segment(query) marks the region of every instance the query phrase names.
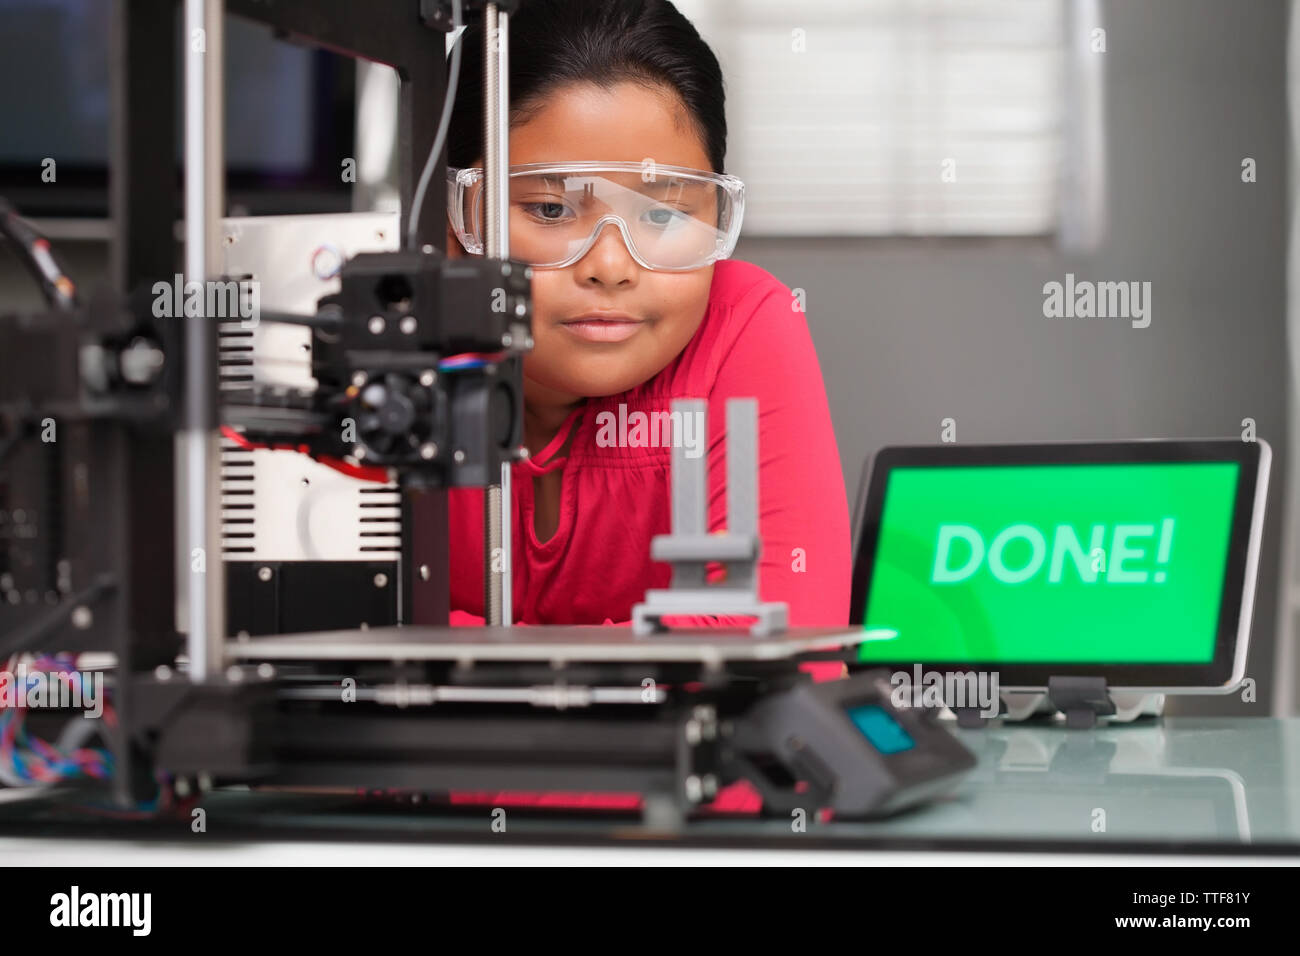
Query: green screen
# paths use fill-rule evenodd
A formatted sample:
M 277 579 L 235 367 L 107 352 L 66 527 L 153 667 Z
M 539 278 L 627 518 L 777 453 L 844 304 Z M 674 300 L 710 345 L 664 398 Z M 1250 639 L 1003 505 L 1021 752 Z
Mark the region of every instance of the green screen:
M 1209 663 L 1213 659 L 1240 464 L 1230 462 L 1190 463 L 1070 464 L 894 468 L 889 476 L 863 626 L 876 632 L 860 647 L 859 660 L 902 662 Z

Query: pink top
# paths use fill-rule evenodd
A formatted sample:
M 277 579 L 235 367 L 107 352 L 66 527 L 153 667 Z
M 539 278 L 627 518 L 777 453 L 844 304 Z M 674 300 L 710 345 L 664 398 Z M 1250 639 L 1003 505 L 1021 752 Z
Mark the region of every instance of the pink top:
M 515 623 L 530 625 L 627 625 L 647 589 L 669 587 L 672 567 L 650 560 L 650 539 L 671 532 L 670 448 L 658 428 L 637 429 L 638 413 L 669 412 L 673 398 L 704 398 L 708 400 L 709 531 L 726 529 L 725 464 L 726 400 L 735 396 L 759 400 L 759 529 L 763 540 L 758 587 L 762 600 L 786 602 L 791 626 L 842 626 L 848 623 L 851 557 L 847 497 L 821 373 L 805 317 L 789 289 L 764 269 L 743 261 L 726 260 L 716 263 L 708 308 L 699 329 L 680 355 L 653 378 L 622 395 L 589 399 L 570 414 L 553 440 L 540 453 L 513 466 L 513 606 Z M 452 625 L 469 626 L 483 624 L 483 490 L 454 488 L 449 494 Z M 535 534 L 533 477 L 559 468 L 564 472 L 557 532 L 540 542 Z M 747 619 L 716 616 L 670 619 L 677 626 L 739 625 Z M 818 678 L 839 676 L 840 664 L 805 665 Z M 576 428 L 567 458 L 556 456 Z M 725 569 L 711 567 L 710 581 Z

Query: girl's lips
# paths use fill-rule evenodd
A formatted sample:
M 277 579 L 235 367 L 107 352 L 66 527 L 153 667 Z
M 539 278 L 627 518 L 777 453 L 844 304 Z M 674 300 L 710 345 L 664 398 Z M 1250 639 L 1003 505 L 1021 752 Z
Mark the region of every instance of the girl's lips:
M 628 318 L 609 319 L 582 318 L 575 320 L 559 323 L 576 336 L 585 340 L 595 342 L 623 342 L 635 334 L 644 321 Z

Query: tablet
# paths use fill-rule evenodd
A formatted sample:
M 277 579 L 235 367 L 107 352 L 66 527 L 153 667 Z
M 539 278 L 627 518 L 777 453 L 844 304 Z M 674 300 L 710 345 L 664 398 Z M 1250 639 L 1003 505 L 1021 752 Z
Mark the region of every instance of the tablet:
M 938 672 L 969 671 L 997 673 L 1001 691 L 1045 692 L 1050 677 L 1104 677 L 1109 688 L 1154 693 L 1228 693 L 1241 683 L 1245 670 L 1271 453 L 1268 443 L 1231 440 L 1156 441 L 884 448 L 872 461 L 859 501 L 850 621 L 871 632 L 857 653 L 859 663 Z

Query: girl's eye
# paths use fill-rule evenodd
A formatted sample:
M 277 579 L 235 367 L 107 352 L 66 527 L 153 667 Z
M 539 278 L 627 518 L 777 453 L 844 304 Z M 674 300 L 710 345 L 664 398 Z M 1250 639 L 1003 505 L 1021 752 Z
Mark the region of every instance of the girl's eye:
M 688 217 L 679 210 L 668 207 L 659 206 L 648 210 L 643 216 L 651 225 L 663 229 L 669 228 L 685 221 Z
M 523 204 L 523 209 L 540 222 L 557 222 L 564 218 L 569 212 L 568 207 L 562 203 L 544 201 Z

